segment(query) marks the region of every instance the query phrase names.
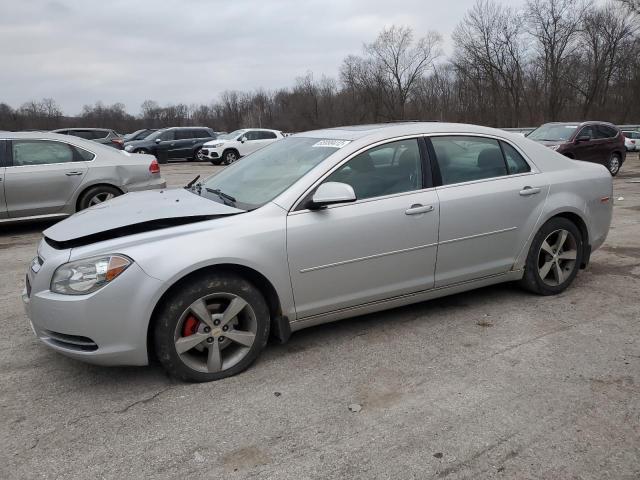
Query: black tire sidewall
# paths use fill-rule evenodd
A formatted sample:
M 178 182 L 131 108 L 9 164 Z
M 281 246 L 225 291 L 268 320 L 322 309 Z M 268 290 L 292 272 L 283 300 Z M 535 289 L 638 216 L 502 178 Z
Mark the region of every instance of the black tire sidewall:
M 91 198 L 100 193 L 112 193 L 115 197 L 122 195 L 122 192 L 115 187 L 110 186 L 106 185 L 98 185 L 100 186 L 91 187 L 81 195 L 78 204 L 78 211 L 83 210 L 90 207 L 89 202 Z
M 577 226 L 568 219 L 561 217 L 556 217 L 546 222 L 539 230 L 533 240 L 528 254 L 525 266 L 525 273 L 523 279 L 523 285 L 528 289 L 536 293 L 543 295 L 554 295 L 562 292 L 571 285 L 577 274 L 581 265 L 583 256 L 583 241 L 581 233 Z M 542 243 L 550 233 L 560 229 L 568 230 L 575 237 L 577 245 L 577 252 L 575 265 L 573 270 L 569 276 L 561 285 L 555 286 L 546 284 L 540 277 L 538 269 L 538 256 Z
M 227 165 L 229 165 L 233 163 L 238 160 L 239 156 L 237 152 L 233 150 L 228 150 L 223 153 L 223 163 Z M 230 161 L 227 157 L 230 153 L 234 154 L 236 158 Z
M 242 277 L 232 274 L 211 273 L 192 278 L 169 296 L 159 308 L 152 325 L 152 335 L 156 357 L 170 375 L 185 381 L 196 382 L 205 382 L 217 380 L 235 375 L 245 370 L 254 362 L 266 345 L 269 337 L 270 323 L 270 315 L 266 302 L 258 289 Z M 176 326 L 182 314 L 193 302 L 202 297 L 217 292 L 231 293 L 241 297 L 250 304 L 256 315 L 257 327 L 256 338 L 254 343 L 245 357 L 235 365 L 227 370 L 215 373 L 208 373 L 196 371 L 183 363 L 175 349 L 174 334 Z

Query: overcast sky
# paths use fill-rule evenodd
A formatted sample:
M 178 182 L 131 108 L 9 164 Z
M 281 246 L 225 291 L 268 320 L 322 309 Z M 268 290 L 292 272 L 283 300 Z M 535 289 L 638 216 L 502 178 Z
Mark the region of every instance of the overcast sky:
M 323 74 L 336 77 L 343 58 L 350 53 L 360 53 L 364 42 L 371 42 L 382 28 L 395 24 L 412 26 L 417 35 L 433 28 L 443 35 L 446 49 L 450 51 L 450 34 L 474 0 L 172 0 L 0 0 L 0 101 L 16 107 L 28 100 L 52 96 L 68 115 L 79 113 L 82 105 L 100 100 L 106 103 L 123 102 L 130 113 L 138 113 L 141 102 L 150 98 L 160 103 L 209 103 L 225 90 L 251 90 L 262 87 L 268 89 L 291 86 L 296 78 L 311 70 L 318 79 Z M 520 1 L 504 2 L 519 5 Z

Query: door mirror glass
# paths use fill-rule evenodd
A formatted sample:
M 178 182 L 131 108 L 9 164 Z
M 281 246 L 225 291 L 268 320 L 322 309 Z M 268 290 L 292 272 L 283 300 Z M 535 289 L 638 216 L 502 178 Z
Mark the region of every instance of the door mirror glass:
M 328 206 L 328 205 L 356 201 L 356 195 L 352 187 L 346 183 L 334 182 L 325 182 L 318 187 L 312 198 L 309 208 L 312 209 L 319 209 Z

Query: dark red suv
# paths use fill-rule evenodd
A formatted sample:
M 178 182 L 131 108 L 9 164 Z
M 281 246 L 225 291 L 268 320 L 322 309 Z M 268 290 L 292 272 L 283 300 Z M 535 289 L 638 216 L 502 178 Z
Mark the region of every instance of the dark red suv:
M 562 123 L 558 122 L 543 124 L 526 136 L 530 139 L 537 141 L 570 158 L 598 163 L 608 168 L 613 177 L 618 173 L 626 157 L 626 151 L 624 137 L 618 127 L 606 122 L 588 121 L 579 123 Z

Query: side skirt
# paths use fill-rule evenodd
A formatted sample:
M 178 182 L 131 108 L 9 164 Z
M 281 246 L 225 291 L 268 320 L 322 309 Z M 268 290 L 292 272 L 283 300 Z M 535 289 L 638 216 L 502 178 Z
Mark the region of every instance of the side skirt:
M 353 317 L 421 302 L 499 283 L 520 280 L 523 275 L 523 270 L 517 270 L 436 288 L 403 295 L 346 308 L 303 318 L 291 323 L 291 332 L 313 326 Z

